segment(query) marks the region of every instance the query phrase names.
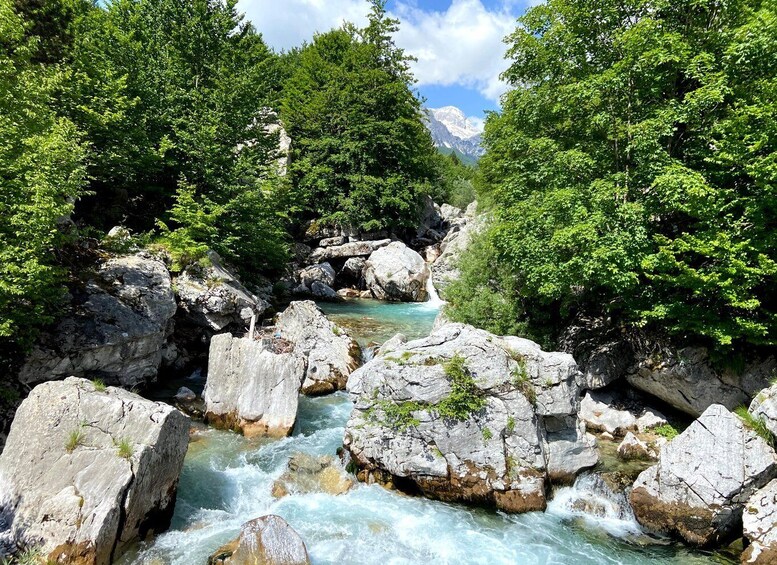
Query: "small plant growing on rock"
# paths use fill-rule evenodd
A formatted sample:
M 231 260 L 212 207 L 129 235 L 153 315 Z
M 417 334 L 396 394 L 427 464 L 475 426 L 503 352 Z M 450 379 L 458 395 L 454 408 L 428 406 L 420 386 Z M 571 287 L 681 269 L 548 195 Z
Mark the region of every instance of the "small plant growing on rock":
M 343 333 L 342 329 L 338 326 L 337 327 L 336 325 L 332 327 L 332 330 L 335 336 L 339 337 L 343 335 Z
M 100 379 L 96 379 L 92 381 L 95 391 L 100 392 L 104 392 L 106 389 L 106 385 L 104 381 Z
M 507 422 L 506 430 L 510 435 L 514 432 L 516 424 L 515 418 L 513 416 L 509 416 Z
M 83 445 L 85 438 L 84 427 L 81 423 L 76 429 L 72 430 L 69 434 L 65 444 L 65 448 L 68 453 L 71 453 L 79 446 Z
M 130 441 L 125 438 L 123 438 L 114 443 L 118 450 L 118 455 L 123 458 L 129 460 L 133 456 L 134 452 L 134 448 Z
M 398 431 L 403 431 L 412 426 L 416 426 L 420 424 L 419 420 L 413 416 L 413 413 L 424 408 L 420 403 L 407 401 L 408 402 L 394 402 L 390 400 L 379 400 L 367 413 L 368 419 L 391 428 Z M 378 412 L 382 412 L 382 418 L 378 417 Z
M 747 407 L 741 406 L 735 409 L 735 413 L 741 418 L 745 426 L 754 432 L 767 442 L 770 446 L 774 447 L 775 443 L 775 438 L 767 426 L 763 417 L 757 417 L 748 411 Z
M 434 409 L 440 416 L 460 420 L 464 420 L 474 413 L 483 409 L 486 405 L 486 399 L 483 391 L 478 388 L 472 376 L 467 368 L 465 359 L 457 354 L 444 365 L 444 371 L 451 384 L 451 392 L 447 397 L 435 405 Z
M 663 437 L 671 441 L 673 439 L 679 435 L 679 431 L 669 423 L 657 427 L 652 430 L 652 432 L 659 436 Z
M 530 379 L 526 366 L 525 361 L 520 360 L 517 367 L 513 370 L 512 377 L 512 383 L 529 401 L 532 405 L 536 405 L 537 396 L 536 391 Z
M 484 441 L 488 441 L 493 438 L 493 434 L 491 430 L 487 427 L 482 430 L 482 434 Z

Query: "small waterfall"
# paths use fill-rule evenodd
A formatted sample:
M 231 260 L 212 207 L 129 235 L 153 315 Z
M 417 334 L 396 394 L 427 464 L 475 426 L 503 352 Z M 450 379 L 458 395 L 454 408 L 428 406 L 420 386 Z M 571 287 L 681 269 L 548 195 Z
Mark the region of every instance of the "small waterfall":
M 572 518 L 583 519 L 617 537 L 640 535 L 642 531 L 634 516 L 625 494 L 613 492 L 599 474 L 586 474 L 578 477 L 573 486 L 558 489 L 548 507 L 548 512 L 563 518 Z
M 445 303 L 440 297 L 435 287 L 431 276 L 427 279 L 426 288 L 428 299 L 425 305 L 433 307 L 438 308 L 445 304 Z

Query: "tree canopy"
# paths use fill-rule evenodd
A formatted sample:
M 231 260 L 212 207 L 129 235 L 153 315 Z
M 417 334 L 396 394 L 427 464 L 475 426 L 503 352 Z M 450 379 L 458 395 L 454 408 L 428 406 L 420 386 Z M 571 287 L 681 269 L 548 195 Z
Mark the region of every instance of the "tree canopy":
M 725 350 L 743 345 L 775 345 L 777 307 L 774 292 L 777 269 L 777 199 L 777 1 L 641 0 L 616 1 L 551 0 L 528 11 L 507 41 L 510 66 L 503 76 L 514 87 L 503 99 L 503 112 L 489 117 L 484 138 L 488 154 L 480 161 L 486 188 L 482 196 L 493 204 L 493 222 L 486 236 L 490 264 L 509 269 L 510 277 L 491 277 L 487 271 L 464 278 L 452 291 L 451 313 L 460 319 L 506 327 L 522 324 L 533 336 L 549 341 L 580 312 L 605 315 L 632 327 L 651 327 L 681 339 L 706 343 Z M 502 297 L 511 307 L 473 312 L 469 301 L 485 293 Z M 471 254 L 469 261 L 487 261 Z

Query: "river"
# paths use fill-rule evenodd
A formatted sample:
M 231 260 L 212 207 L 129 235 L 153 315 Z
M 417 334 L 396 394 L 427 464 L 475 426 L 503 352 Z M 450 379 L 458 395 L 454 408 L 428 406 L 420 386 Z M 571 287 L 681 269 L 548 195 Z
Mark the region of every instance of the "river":
M 237 535 L 242 523 L 270 512 L 284 517 L 305 540 L 314 564 L 396 565 L 405 564 L 518 564 L 522 565 L 685 564 L 720 563 L 724 560 L 646 537 L 623 507 L 597 490 L 595 477 L 580 478 L 574 487 L 559 489 L 546 512 L 515 515 L 410 497 L 375 486 L 360 484 L 343 496 L 319 494 L 293 495 L 277 500 L 270 495 L 273 482 L 284 470 L 289 456 L 300 451 L 315 455 L 333 454 L 340 447 L 351 405 L 345 392 L 326 397 L 301 399 L 298 422 L 292 436 L 281 440 L 248 440 L 237 434 L 198 427 L 192 438 L 182 473 L 174 519 L 170 531 L 126 554 L 119 563 L 154 565 L 204 565 L 212 552 Z M 412 339 L 429 333 L 438 308 L 424 304 L 390 304 L 361 300 L 322 306 L 329 316 L 351 331 L 362 344 L 383 341 L 400 331 Z M 604 510 L 596 517 L 576 509 L 575 499 L 587 498 Z

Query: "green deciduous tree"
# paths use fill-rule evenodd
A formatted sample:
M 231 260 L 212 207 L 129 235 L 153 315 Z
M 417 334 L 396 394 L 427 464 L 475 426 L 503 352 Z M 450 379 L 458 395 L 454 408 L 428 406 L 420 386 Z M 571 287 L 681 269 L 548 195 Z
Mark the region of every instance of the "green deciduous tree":
M 56 67 L 45 67 L 35 61 L 40 53 L 37 37 L 28 33 L 30 21 L 26 22 L 16 13 L 11 0 L 0 0 L 0 343 L 7 337 L 24 344 L 32 337 L 36 328 L 50 321 L 62 299 L 65 271 L 58 265 L 56 252 L 65 237 L 59 225 L 66 222 L 83 187 L 85 177 L 83 164 L 84 152 L 74 125 L 66 119 L 56 116 L 50 105 L 52 92 L 61 84 L 64 74 Z
M 359 30 L 348 24 L 342 29 L 318 35 L 298 55 L 296 69 L 284 87 L 281 115 L 293 142 L 290 169 L 293 187 L 307 207 L 302 219 L 316 219 L 330 224 L 349 225 L 366 231 L 412 226 L 417 218 L 421 194 L 428 192 L 433 173 L 433 150 L 430 136 L 424 125 L 420 102 L 411 89 L 414 81 L 408 67 L 409 58 L 392 40 L 398 22 L 386 17 L 383 1 L 373 0 L 368 27 Z
M 710 343 L 722 348 L 745 345 L 775 345 L 777 305 L 774 298 L 777 252 L 775 230 L 777 164 L 777 2 L 749 0 L 640 0 L 589 2 L 581 0 L 551 0 L 530 10 L 508 40 L 511 65 L 504 76 L 515 88 L 505 96 L 503 113 L 489 118 L 484 139 L 489 154 L 480 162 L 496 218 L 489 237 L 497 261 L 509 268 L 516 283 L 511 298 L 531 332 L 559 331 L 578 311 L 598 312 L 631 324 L 664 329 L 679 338 Z M 461 305 L 476 292 L 463 280 L 458 291 Z M 452 311 L 468 318 L 459 304 Z

